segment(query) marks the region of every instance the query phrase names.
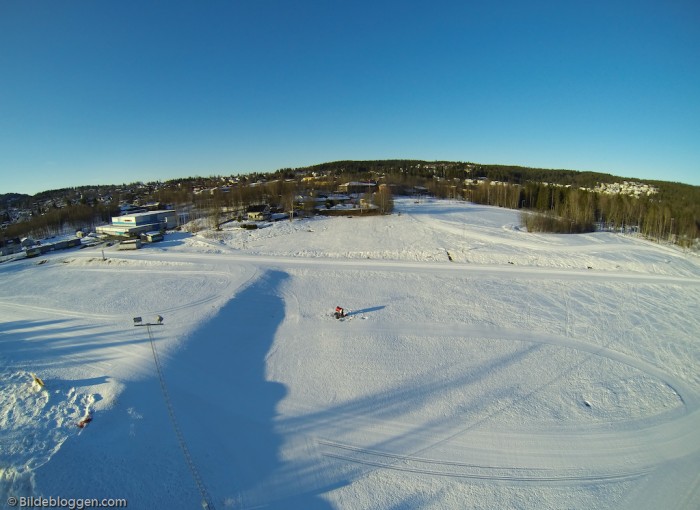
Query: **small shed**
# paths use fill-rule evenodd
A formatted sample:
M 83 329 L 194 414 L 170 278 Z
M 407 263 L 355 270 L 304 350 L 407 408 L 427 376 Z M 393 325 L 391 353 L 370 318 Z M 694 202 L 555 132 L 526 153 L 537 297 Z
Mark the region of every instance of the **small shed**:
M 156 242 L 163 241 L 164 237 L 162 233 L 157 231 L 152 231 L 141 234 L 141 241 L 151 243 Z
M 141 248 L 142 244 L 140 239 L 129 239 L 120 242 L 118 249 L 121 250 L 135 250 Z

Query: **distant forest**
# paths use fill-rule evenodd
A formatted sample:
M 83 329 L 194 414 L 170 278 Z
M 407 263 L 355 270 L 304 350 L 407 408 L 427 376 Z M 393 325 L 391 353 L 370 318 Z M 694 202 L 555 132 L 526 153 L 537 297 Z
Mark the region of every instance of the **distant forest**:
M 386 161 L 344 161 L 322 164 L 303 169 L 321 174 L 329 172 L 343 180 L 358 180 L 370 178 L 381 178 L 381 182 L 392 184 L 400 191 L 415 187 L 424 187 L 430 194 L 442 198 L 464 199 L 476 203 L 524 210 L 523 221 L 529 230 L 568 233 L 580 233 L 603 229 L 628 232 L 637 232 L 651 239 L 669 241 L 688 247 L 700 239 L 700 187 L 685 184 L 652 180 L 642 181 L 657 188 L 658 194 L 638 197 L 620 194 L 611 195 L 589 191 L 601 183 L 640 182 L 639 179 L 618 177 L 610 174 L 469 163 L 391 160 Z M 279 170 L 275 175 L 282 177 L 293 175 L 293 169 Z M 480 184 L 463 184 L 467 178 Z
M 639 233 L 651 239 L 672 242 L 685 246 L 698 245 L 700 238 L 700 187 L 663 181 L 642 181 L 657 188 L 658 193 L 637 198 L 629 195 L 590 192 L 598 183 L 640 182 L 639 179 L 617 177 L 610 174 L 443 161 L 381 160 L 377 161 L 337 161 L 301 168 L 286 168 L 271 172 L 226 177 L 218 176 L 186 178 L 154 183 L 137 183 L 108 186 L 89 186 L 46 191 L 33 196 L 12 194 L 0 195 L 0 214 L 3 222 L 10 222 L 8 206 L 31 211 L 31 217 L 24 222 L 7 224 L 0 237 L 13 237 L 57 233 L 70 228 L 93 228 L 118 214 L 118 203 L 155 202 L 194 212 L 200 216 L 213 215 L 215 224 L 226 217 L 227 211 L 243 210 L 249 205 L 265 203 L 280 210 L 310 209 L 308 204 L 298 203 L 299 197 L 335 191 L 340 184 L 352 181 L 368 181 L 387 184 L 395 195 L 421 194 L 523 210 L 522 221 L 530 231 L 577 233 L 603 229 Z M 195 188 L 211 190 L 196 195 Z

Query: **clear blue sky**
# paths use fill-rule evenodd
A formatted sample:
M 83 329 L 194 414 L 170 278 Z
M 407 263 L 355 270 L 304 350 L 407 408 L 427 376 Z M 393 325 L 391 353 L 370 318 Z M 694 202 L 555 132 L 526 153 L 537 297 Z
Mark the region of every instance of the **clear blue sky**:
M 700 3 L 696 0 L 486 1 L 297 1 L 0 0 L 0 192 L 36 193 L 43 190 L 77 185 L 159 180 L 195 175 L 224 175 L 302 166 L 334 160 L 399 158 L 466 161 L 599 171 L 629 177 L 678 181 L 700 185 Z

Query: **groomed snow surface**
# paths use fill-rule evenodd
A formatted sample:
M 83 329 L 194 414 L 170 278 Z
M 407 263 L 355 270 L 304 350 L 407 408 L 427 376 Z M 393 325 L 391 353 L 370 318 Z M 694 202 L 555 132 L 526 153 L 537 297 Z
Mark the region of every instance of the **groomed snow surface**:
M 522 232 L 516 211 L 444 201 L 396 199 L 397 211 L 391 216 L 317 218 L 270 224 L 252 232 L 230 224 L 222 232 L 170 233 L 165 241 L 134 252 L 90 248 L 0 264 L 0 497 L 126 498 L 133 509 L 201 509 L 203 498 L 214 508 L 345 509 L 693 509 L 700 508 L 700 269 L 697 257 L 674 248 L 608 233 L 567 236 Z M 336 304 L 351 310 L 343 322 L 331 317 Z M 82 429 L 76 425 L 85 415 L 94 419 Z M 153 326 L 134 326 L 134 316 Z M 152 344 L 162 367 L 162 386 Z

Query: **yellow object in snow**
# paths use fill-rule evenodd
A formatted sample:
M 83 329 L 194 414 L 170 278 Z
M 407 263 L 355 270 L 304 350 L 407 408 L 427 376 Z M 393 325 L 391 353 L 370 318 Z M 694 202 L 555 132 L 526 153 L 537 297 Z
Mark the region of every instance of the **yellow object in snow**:
M 33 378 L 34 382 L 38 384 L 39 386 L 44 387 L 45 385 L 42 379 L 39 378 L 39 377 L 34 374 L 30 374 Z

